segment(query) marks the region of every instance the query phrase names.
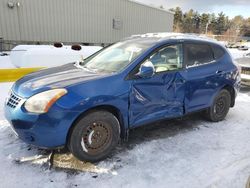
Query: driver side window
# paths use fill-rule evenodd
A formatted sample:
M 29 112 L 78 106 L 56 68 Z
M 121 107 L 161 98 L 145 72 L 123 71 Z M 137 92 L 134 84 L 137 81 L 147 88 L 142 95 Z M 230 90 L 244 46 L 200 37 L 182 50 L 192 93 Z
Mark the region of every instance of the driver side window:
M 151 61 L 154 66 L 155 70 L 156 73 L 168 71 L 181 69 L 183 64 L 183 57 L 182 48 L 182 44 L 176 44 L 178 45 L 173 45 L 162 48 L 156 52 L 153 55 L 152 54 L 148 60 Z

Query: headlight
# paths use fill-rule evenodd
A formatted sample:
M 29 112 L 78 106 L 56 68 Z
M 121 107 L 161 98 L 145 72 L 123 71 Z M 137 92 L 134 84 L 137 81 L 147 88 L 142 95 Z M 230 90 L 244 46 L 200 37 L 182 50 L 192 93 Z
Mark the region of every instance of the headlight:
M 28 112 L 37 113 L 41 114 L 42 113 L 46 113 L 53 104 L 61 97 L 67 93 L 67 90 L 65 89 L 54 89 L 43 92 L 42 92 L 31 97 L 25 102 L 24 106 L 25 108 Z

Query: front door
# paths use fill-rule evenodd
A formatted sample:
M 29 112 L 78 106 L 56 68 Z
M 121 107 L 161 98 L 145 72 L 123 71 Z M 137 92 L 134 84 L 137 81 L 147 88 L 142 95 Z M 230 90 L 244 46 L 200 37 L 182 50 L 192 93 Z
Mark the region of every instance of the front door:
M 155 68 L 155 74 L 150 78 L 140 78 L 132 80 L 132 85 L 130 93 L 130 107 L 129 111 L 130 115 L 130 119 L 129 119 L 131 127 L 135 127 L 143 124 L 166 118 L 182 116 L 184 112 L 184 104 L 185 82 L 185 72 L 183 69 L 183 55 L 182 44 L 178 44 L 176 45 L 166 46 L 157 50 L 148 57 L 145 61 L 151 61 Z

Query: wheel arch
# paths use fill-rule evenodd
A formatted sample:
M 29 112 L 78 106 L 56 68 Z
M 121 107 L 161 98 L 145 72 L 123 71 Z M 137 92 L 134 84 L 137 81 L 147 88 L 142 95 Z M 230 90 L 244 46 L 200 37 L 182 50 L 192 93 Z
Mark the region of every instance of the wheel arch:
M 221 89 L 224 89 L 228 91 L 229 91 L 229 92 L 231 96 L 231 100 L 230 107 L 234 107 L 235 103 L 236 94 L 235 90 L 232 86 L 228 85 L 226 85 Z
M 67 145 L 69 140 L 69 139 L 74 127 L 80 120 L 81 119 L 91 113 L 95 111 L 101 111 L 101 110 L 110 112 L 111 113 L 118 119 L 120 125 L 120 129 L 121 131 L 120 135 L 122 139 L 125 139 L 126 137 L 127 132 L 124 120 L 124 118 L 120 110 L 114 106 L 110 105 L 100 105 L 91 108 L 86 111 L 85 111 L 78 115 L 76 119 L 75 119 L 71 125 L 67 134 L 66 141 Z
M 222 87 L 221 87 L 216 91 L 218 92 L 215 92 L 213 96 L 212 95 L 209 105 L 210 103 L 209 107 L 210 106 L 212 105 L 215 98 L 221 90 L 225 89 L 226 90 L 230 93 L 231 99 L 230 103 L 230 107 L 234 107 L 235 104 L 236 92 L 235 90 L 231 85 L 227 84 L 225 85 Z

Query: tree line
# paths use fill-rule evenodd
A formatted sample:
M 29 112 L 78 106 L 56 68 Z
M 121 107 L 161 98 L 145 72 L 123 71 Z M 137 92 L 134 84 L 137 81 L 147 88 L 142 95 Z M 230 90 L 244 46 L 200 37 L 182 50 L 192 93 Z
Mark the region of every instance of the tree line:
M 196 33 L 212 35 L 238 36 L 245 36 L 250 37 L 250 18 L 245 19 L 241 16 L 235 16 L 235 17 L 231 19 L 222 12 L 216 15 L 217 14 L 204 13 L 200 14 L 199 12 L 195 11 L 192 9 L 186 12 L 183 12 L 180 7 L 177 7 L 173 9 L 170 9 L 170 11 L 174 12 L 174 31 L 176 32 L 191 33 Z

